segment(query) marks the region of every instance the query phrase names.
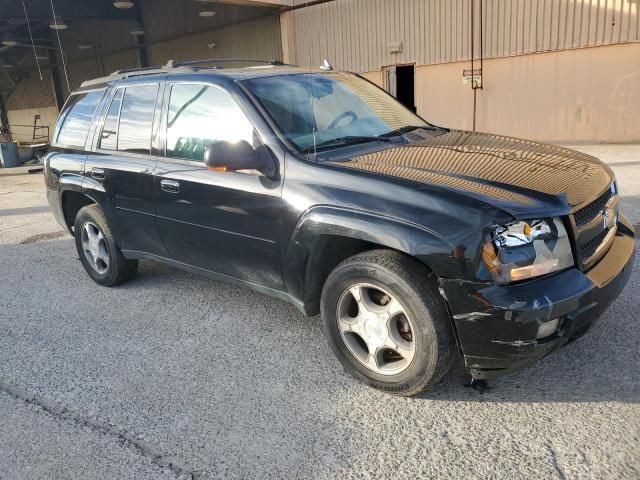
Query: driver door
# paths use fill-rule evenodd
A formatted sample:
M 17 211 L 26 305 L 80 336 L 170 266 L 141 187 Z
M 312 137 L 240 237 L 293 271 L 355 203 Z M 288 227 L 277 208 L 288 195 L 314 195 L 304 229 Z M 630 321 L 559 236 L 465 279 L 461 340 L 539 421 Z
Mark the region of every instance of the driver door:
M 157 222 L 161 237 L 172 260 L 256 285 L 278 290 L 284 290 L 281 272 L 278 240 L 281 227 L 281 179 L 272 180 L 255 171 L 231 172 L 211 171 L 204 165 L 204 150 L 207 145 L 219 141 L 235 142 L 244 139 L 257 148 L 262 143 L 251 122 L 230 94 L 219 85 L 199 83 L 168 82 L 165 95 L 163 121 L 166 143 L 164 159 L 158 160 L 155 179 Z

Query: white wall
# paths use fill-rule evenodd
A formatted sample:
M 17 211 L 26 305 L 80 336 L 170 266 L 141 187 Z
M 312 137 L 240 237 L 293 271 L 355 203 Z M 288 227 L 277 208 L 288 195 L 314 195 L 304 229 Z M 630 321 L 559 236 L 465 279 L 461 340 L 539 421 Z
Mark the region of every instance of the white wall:
M 336 0 L 284 13 L 293 39 L 289 44 L 288 58 L 294 63 L 304 66 L 318 66 L 326 57 L 336 69 L 359 71 L 377 70 L 386 65 L 415 63 L 419 65 L 429 65 L 470 60 L 471 54 L 472 6 L 475 5 L 475 56 L 479 57 L 481 50 L 486 59 L 534 53 L 640 41 L 640 3 L 636 0 Z M 482 25 L 480 21 L 479 9 L 484 4 Z M 483 42 L 480 36 L 481 24 Z
M 623 143 L 640 142 L 640 44 L 627 44 L 486 60 L 484 66 L 484 89 L 477 92 L 477 130 L 559 143 L 570 142 L 618 142 Z M 449 127 L 467 129 L 472 129 L 473 95 L 470 86 L 462 84 L 462 70 L 470 67 L 468 62 L 418 67 L 416 71 L 416 102 L 419 114 L 431 122 Z
M 14 126 L 20 124 L 29 125 L 33 125 L 35 115 L 39 113 L 40 119 L 37 125 L 48 125 L 52 136 L 58 114 L 57 107 L 42 107 L 37 108 L 18 110 L 8 110 L 9 123 L 13 134 L 14 141 L 31 143 L 33 129 L 24 127 L 16 127 Z M 45 135 L 45 130 L 38 130 L 38 135 Z

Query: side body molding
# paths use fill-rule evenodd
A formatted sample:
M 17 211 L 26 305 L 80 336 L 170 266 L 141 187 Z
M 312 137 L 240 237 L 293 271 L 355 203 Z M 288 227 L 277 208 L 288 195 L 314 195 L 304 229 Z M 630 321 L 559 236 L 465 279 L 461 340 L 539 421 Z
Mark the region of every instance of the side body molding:
M 106 193 L 104 186 L 99 182 L 89 177 L 84 177 L 83 181 L 82 186 L 83 191 L 89 196 L 91 196 L 91 191 L 99 192 L 102 193 Z
M 305 289 L 309 266 L 313 267 L 313 263 L 309 263 L 319 240 L 327 236 L 340 237 L 368 242 L 400 251 L 417 258 L 438 274 L 440 261 L 445 256 L 451 264 L 450 256 L 453 246 L 436 233 L 421 226 L 391 217 L 372 214 L 365 211 L 326 206 L 317 206 L 310 209 L 302 215 L 295 228 L 285 252 L 283 263 L 283 274 L 288 293 L 294 298 L 306 303 L 314 300 Z
M 84 176 L 83 175 L 74 173 L 62 173 L 59 178 L 58 184 L 60 194 L 64 191 L 72 190 L 73 191 L 82 192 Z
M 94 179 L 73 173 L 65 173 L 60 176 L 58 183 L 58 190 L 60 194 L 65 191 L 75 191 L 81 193 L 83 193 L 95 201 L 93 192 L 106 193 L 103 185 Z

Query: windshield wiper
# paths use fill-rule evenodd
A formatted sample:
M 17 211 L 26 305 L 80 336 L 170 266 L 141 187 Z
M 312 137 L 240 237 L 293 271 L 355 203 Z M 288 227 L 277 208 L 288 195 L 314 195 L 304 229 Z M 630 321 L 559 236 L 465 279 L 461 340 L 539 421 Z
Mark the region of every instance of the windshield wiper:
M 420 126 L 411 125 L 407 126 L 404 126 L 381 135 L 383 137 L 392 137 L 401 135 L 412 132 L 412 131 L 420 129 L 427 130 L 438 131 L 445 130 L 441 128 L 431 125 L 426 125 Z
M 375 142 L 400 143 L 397 139 L 388 137 L 389 136 L 345 136 L 332 139 L 321 142 L 315 145 L 311 145 L 300 151 L 303 153 L 309 153 L 321 148 L 334 147 L 353 145 L 360 143 Z

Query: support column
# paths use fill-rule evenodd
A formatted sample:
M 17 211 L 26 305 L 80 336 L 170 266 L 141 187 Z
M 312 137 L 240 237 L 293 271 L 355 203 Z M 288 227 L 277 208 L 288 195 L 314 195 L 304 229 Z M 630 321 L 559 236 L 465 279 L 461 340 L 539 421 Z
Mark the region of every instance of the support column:
M 282 61 L 287 64 L 295 63 L 294 62 L 293 54 L 294 50 L 293 40 L 294 42 L 294 29 L 292 13 L 290 12 L 282 12 L 280 15 L 281 41 L 282 47 Z
M 62 90 L 61 82 L 58 68 L 57 63 L 56 50 L 52 49 L 47 49 L 52 79 L 52 85 L 57 108 L 60 113 L 64 104 L 65 99 Z
M 135 35 L 134 40 L 136 48 L 137 53 L 138 65 L 140 68 L 144 68 L 148 67 L 148 58 L 146 48 L 146 39 L 144 33 L 141 35 Z M 144 25 L 141 11 L 140 2 L 136 2 L 134 5 L 134 15 L 135 21 L 139 23 L 142 31 L 144 32 Z
M 0 141 L 5 141 L 1 138 L 5 135 L 7 136 L 6 140 L 10 140 L 9 134 L 10 128 L 6 106 L 4 102 L 3 94 L 0 94 Z

